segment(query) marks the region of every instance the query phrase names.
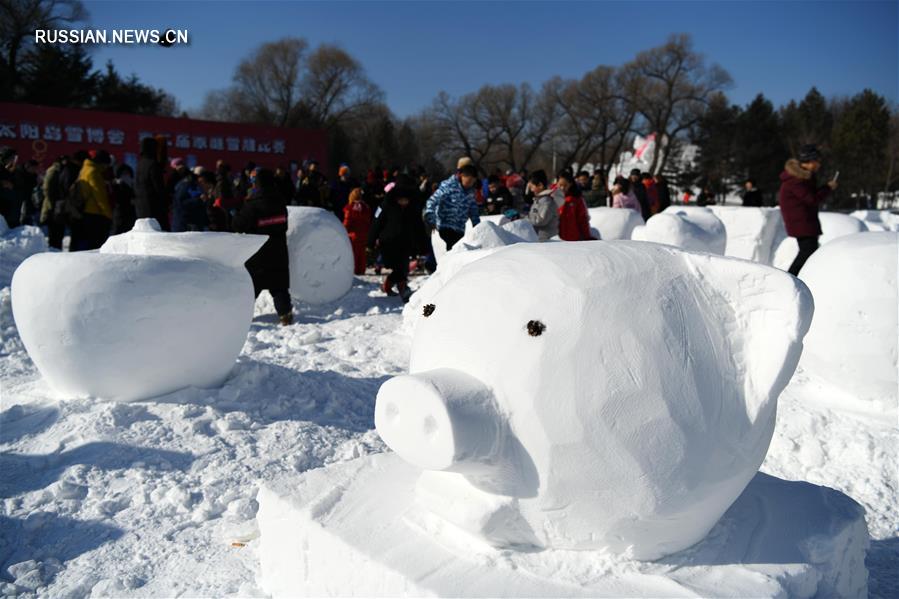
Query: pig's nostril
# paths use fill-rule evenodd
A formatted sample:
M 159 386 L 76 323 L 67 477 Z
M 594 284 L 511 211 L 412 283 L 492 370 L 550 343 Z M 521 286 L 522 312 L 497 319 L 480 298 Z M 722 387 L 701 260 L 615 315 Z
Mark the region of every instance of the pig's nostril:
M 399 409 L 396 404 L 391 402 L 386 405 L 385 415 L 388 420 L 391 421 L 395 420 L 399 415 Z
M 437 434 L 438 430 L 438 426 L 436 420 L 431 416 L 427 416 L 423 422 L 423 431 L 425 435 L 433 438 Z

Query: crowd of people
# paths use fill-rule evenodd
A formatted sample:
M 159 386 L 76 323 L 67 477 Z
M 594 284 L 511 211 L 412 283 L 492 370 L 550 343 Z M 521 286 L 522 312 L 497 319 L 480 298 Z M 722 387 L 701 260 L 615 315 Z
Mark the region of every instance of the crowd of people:
M 671 191 L 664 176 L 632 170 L 627 177 L 618 176 L 608 186 L 601 174 L 563 169 L 551 181 L 545 171 L 496 171 L 484 177 L 469 157 L 459 159 L 454 173 L 439 181 L 420 168 L 371 168 L 360 181 L 344 163 L 330 181 L 315 160 L 305 161 L 294 174 L 283 167 L 270 169 L 249 162 L 237 173 L 221 160 L 210 168 L 196 166 L 191 170 L 181 158 L 166 160 L 164 139 L 143 138 L 136 173 L 128 164 L 117 164 L 104 148 L 59 157 L 42 173 L 33 159 L 19 164 L 14 149 L 0 147 L 0 211 L 10 227 L 26 224 L 45 226 L 50 246 L 61 250 L 66 232 L 70 235 L 69 251 L 98 249 L 109 236 L 131 230 L 137 218 L 154 218 L 165 231 L 223 231 L 266 234 L 270 239 L 247 264 L 257 292 L 270 291 L 282 325 L 292 323 L 286 238 L 288 205 L 310 206 L 332 211 L 344 224 L 353 249 L 355 274 L 362 275 L 370 265 L 379 273 L 388 268 L 381 290 L 409 301 L 409 263 L 417 257 L 430 273 L 436 266 L 430 232 L 435 231 L 449 251 L 464 235 L 469 221 L 476 226 L 484 215 L 501 215 L 508 220 L 527 219 L 541 240 L 579 241 L 593 239 L 587 208 L 602 206 L 634 210 L 647 219 L 672 204 Z M 820 189 L 813 182 L 820 159 L 814 147 L 805 147 L 799 157 L 786 164 L 780 196 L 787 232 L 799 240 L 800 254 L 790 271 L 796 273 L 818 244 L 817 208 L 835 181 Z M 744 206 L 761 206 L 761 194 L 752 181 L 745 181 Z M 694 202 L 688 194 L 682 201 L 702 206 L 715 202 L 712 193 L 705 188 Z

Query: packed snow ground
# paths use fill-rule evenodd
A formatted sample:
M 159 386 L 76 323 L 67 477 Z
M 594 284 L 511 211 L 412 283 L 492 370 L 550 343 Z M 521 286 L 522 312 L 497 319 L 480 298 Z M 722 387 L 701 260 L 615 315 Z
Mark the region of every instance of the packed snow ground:
M 235 369 L 222 389 L 188 389 L 147 401 L 128 403 L 53 399 L 21 345 L 11 314 L 9 288 L 0 289 L 0 461 L 0 595 L 81 596 L 259 596 L 255 497 L 259 483 L 386 449 L 372 428 L 376 390 L 389 377 L 406 371 L 411 339 L 402 332 L 401 302 L 380 293 L 374 276 L 356 280 L 349 294 L 335 303 L 314 307 L 298 305 L 296 325 L 280 328 L 267 293 L 257 301 L 254 323 Z M 763 471 L 779 477 L 825 485 L 843 491 L 865 507 L 872 540 L 868 561 L 870 596 L 889 597 L 899 595 L 899 554 L 897 460 L 899 441 L 895 413 L 848 412 L 832 390 L 798 372 L 780 399 L 777 428 Z

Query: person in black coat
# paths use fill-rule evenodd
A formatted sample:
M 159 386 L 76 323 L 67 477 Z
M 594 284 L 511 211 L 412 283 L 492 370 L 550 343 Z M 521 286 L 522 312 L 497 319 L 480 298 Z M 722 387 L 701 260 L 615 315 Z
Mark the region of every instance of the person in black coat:
M 630 171 L 629 179 L 631 183 L 631 190 L 637 198 L 641 207 L 641 213 L 645 221 L 648 220 L 652 215 L 650 208 L 649 200 L 647 196 L 646 189 L 641 180 L 641 171 L 635 168 Z
M 233 217 L 232 228 L 235 232 L 268 235 L 269 239 L 256 254 L 245 263 L 252 278 L 256 297 L 266 288 L 273 298 L 276 310 L 282 325 L 289 325 L 293 323 L 292 306 L 289 291 L 290 284 L 288 251 L 286 238 L 288 217 L 285 200 L 279 194 L 273 172 L 263 168 L 256 168 L 251 177 L 251 196 Z
M 396 185 L 387 195 L 381 207 L 381 211 L 375 220 L 370 231 L 368 244 L 370 249 L 378 249 L 382 256 L 384 265 L 392 271 L 385 278 L 382 289 L 387 295 L 397 295 L 392 289 L 395 285 L 403 301 L 407 302 L 411 293 L 408 288 L 408 272 L 410 256 L 417 254 L 425 245 L 425 229 L 421 216 L 421 206 L 414 188 L 404 185 Z
M 156 139 L 148 137 L 141 140 L 141 149 L 135 184 L 135 197 L 134 201 L 136 218 L 155 218 L 162 229 L 166 231 L 170 230 L 168 215 L 168 205 L 163 176 L 163 168 L 157 157 L 158 144 Z
M 663 211 L 671 205 L 671 198 L 670 189 L 666 177 L 661 174 L 655 174 L 654 179 L 658 195 L 658 208 L 659 212 Z
M 747 179 L 744 184 L 745 190 L 742 197 L 742 205 L 746 207 L 761 207 L 763 204 L 762 192 L 757 188 L 756 189 L 753 179 Z

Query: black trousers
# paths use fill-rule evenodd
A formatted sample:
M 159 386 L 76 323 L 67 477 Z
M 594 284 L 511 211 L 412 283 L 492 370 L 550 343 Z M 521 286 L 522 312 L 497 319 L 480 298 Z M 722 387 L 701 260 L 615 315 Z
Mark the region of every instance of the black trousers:
M 799 237 L 797 240 L 799 247 L 799 252 L 789 268 L 788 272 L 797 277 L 801 269 L 810 256 L 819 248 L 818 236 L 813 237 Z
M 439 235 L 447 245 L 447 251 L 451 250 L 454 245 L 464 236 L 464 234 L 449 228 L 440 228 L 439 231 Z
M 93 214 L 84 214 L 82 218 L 72 224 L 71 228 L 70 251 L 78 251 L 99 249 L 107 239 L 110 233 L 112 221 L 104 216 Z
M 50 247 L 62 250 L 62 245 L 66 229 L 66 222 L 60 217 L 51 216 L 48 220 L 47 224 L 48 234 L 48 243 Z
M 292 313 L 292 302 L 288 289 L 268 289 L 269 292 L 273 299 L 276 312 L 279 317 Z M 255 288 L 255 295 L 257 298 L 264 289 Z
M 409 253 L 401 250 L 396 250 L 392 248 L 382 248 L 382 256 L 385 267 L 389 268 L 392 272 L 386 277 L 391 286 L 401 283 L 405 283 L 408 279 L 409 265 Z

